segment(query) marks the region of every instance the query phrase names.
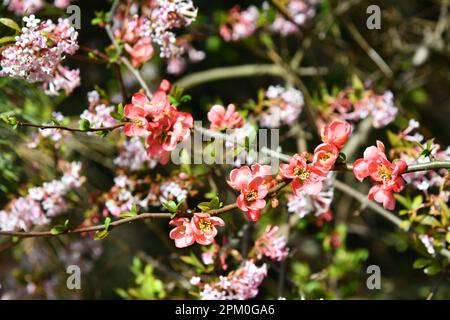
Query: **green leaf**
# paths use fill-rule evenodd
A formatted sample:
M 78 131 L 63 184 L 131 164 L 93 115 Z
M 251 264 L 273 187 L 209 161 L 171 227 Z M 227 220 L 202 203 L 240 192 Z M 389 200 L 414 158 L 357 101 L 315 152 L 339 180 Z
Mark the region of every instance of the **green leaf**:
M 175 201 L 171 200 L 170 200 L 166 202 L 164 202 L 162 203 L 164 207 L 168 209 L 170 212 L 175 213 L 177 212 L 177 205 Z
M 113 110 L 110 114 L 111 117 L 119 121 L 122 121 L 123 117 L 120 113 L 114 111 Z
M 79 126 L 80 130 L 86 131 L 90 129 L 90 122 L 86 119 L 81 119 L 80 122 Z
M 0 18 L 0 23 L 1 23 L 6 26 L 19 32 L 20 32 L 20 28 L 18 24 L 13 20 L 8 18 Z
M 0 44 L 11 42 L 15 42 L 15 37 L 11 36 L 6 36 L 1 38 L 0 39 Z
M 95 233 L 94 240 L 102 240 L 108 237 L 109 233 L 109 231 L 107 230 L 101 230 L 103 231 L 98 231 Z
M 430 264 L 431 264 L 432 260 L 423 258 L 418 258 L 420 259 L 415 260 L 413 264 L 413 268 L 416 269 L 421 269 L 425 267 Z
M 68 226 L 69 220 L 65 220 L 65 221 L 64 225 L 57 225 L 53 227 L 50 231 L 52 235 L 58 235 L 64 233 L 68 231 Z
M 104 239 L 108 236 L 110 232 L 109 231 L 109 227 L 111 222 L 111 218 L 109 217 L 108 216 L 105 220 L 104 225 L 104 230 L 98 231 L 95 233 L 94 240 L 100 240 Z
M 424 273 L 428 275 L 434 275 L 440 272 L 441 270 L 440 266 L 436 264 L 433 264 L 424 269 Z

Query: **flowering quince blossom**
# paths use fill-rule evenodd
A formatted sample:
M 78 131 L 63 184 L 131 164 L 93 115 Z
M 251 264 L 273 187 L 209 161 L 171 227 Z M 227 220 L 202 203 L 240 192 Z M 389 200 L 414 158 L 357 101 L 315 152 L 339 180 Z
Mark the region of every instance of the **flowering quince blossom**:
M 343 148 L 351 132 L 351 125 L 345 121 L 335 120 L 329 124 L 324 126 L 321 131 L 321 138 L 324 143 L 329 143 L 335 145 L 339 149 Z
M 152 58 L 154 54 L 154 49 L 152 45 L 152 39 L 149 37 L 140 38 L 132 47 L 128 44 L 125 45 L 125 49 L 132 59 L 132 65 L 136 68 L 140 66 L 144 63 Z
M 259 13 L 257 7 L 251 6 L 245 10 L 241 11 L 240 7 L 237 5 L 230 9 L 228 18 L 227 23 L 220 26 L 220 34 L 225 41 L 237 41 L 250 36 L 255 32 L 257 26 L 257 22 L 259 17 Z
M 212 107 L 208 113 L 208 119 L 211 123 L 210 128 L 220 130 L 238 128 L 242 127 L 243 123 L 243 119 L 236 110 L 235 105 L 229 104 L 226 109 L 220 105 L 216 105 L 212 106 Z
M 330 143 L 322 143 L 314 149 L 313 163 L 323 170 L 328 172 L 333 167 L 339 155 L 339 150 L 334 144 Z
M 170 231 L 170 238 L 174 240 L 176 247 L 183 248 L 191 245 L 196 242 L 202 245 L 207 245 L 212 244 L 217 233 L 216 226 L 224 226 L 225 224 L 223 220 L 218 217 L 214 217 L 207 213 L 195 213 L 191 220 L 184 218 L 174 218 L 168 223 L 176 227 Z
M 322 181 L 326 178 L 326 174 L 319 166 L 315 165 L 308 164 L 306 158 L 302 155 L 295 154 L 290 160 L 288 164 L 280 164 L 281 176 L 284 178 L 293 179 L 292 184 L 293 191 L 296 196 L 300 196 L 302 191 L 309 195 L 315 195 L 319 193 L 322 189 Z
M 399 160 L 392 163 L 388 160 L 385 154 L 385 147 L 383 143 L 377 140 L 377 146 L 368 147 L 364 152 L 364 157 L 355 161 L 353 169 L 356 178 L 361 181 L 368 176 L 377 184 L 370 189 L 368 196 L 369 199 L 373 199 L 378 202 L 383 204 L 383 207 L 390 210 L 393 210 L 395 206 L 395 201 L 392 192 L 401 192 L 405 186 L 405 182 L 401 175 L 407 170 L 407 165 L 405 161 Z
M 266 165 L 254 164 L 251 169 L 247 166 L 244 166 L 238 169 L 233 169 L 230 173 L 230 178 L 227 182 L 232 188 L 241 192 L 236 201 L 238 208 L 245 212 L 252 221 L 256 221 L 259 219 L 262 209 L 266 207 L 266 202 L 265 198 L 274 180 L 272 176 L 270 166 Z
M 126 124 L 124 129 L 127 136 L 147 136 L 147 142 L 148 146 L 147 151 L 148 156 L 152 159 L 157 159 L 160 163 L 165 164 L 169 161 L 170 153 L 176 148 L 177 144 L 189 138 L 190 134 L 190 130 L 193 126 L 193 117 L 188 113 L 179 111 L 173 106 L 170 103 L 166 93 L 170 88 L 170 83 L 166 80 L 161 83 L 159 90 L 155 92 L 154 96 L 150 101 L 143 93 L 137 93 L 133 95 L 131 103 L 126 105 L 124 111 L 125 115 L 131 122 Z
M 195 243 L 194 233 L 192 229 L 191 222 L 186 218 L 175 218 L 168 223 L 176 227 L 170 231 L 169 237 L 175 241 L 176 247 L 181 248 L 187 247 Z
M 42 82 L 42 87 L 47 95 L 58 95 L 60 90 L 64 90 L 69 95 L 80 83 L 79 74 L 79 70 L 70 70 L 62 66 L 61 63 L 64 59 L 66 54 L 73 55 L 78 49 L 78 44 L 77 40 L 78 34 L 70 24 L 69 19 L 59 19 L 56 25 L 51 20 L 43 21 L 36 19 L 34 15 L 22 18 L 25 24 L 16 40 L 15 44 L 2 51 L 0 58 L 0 76 L 8 76 L 25 80 L 31 83 Z
M 275 226 L 268 225 L 266 228 L 264 233 L 256 240 L 255 245 L 255 250 L 257 254 L 257 258 L 261 259 L 264 255 L 272 260 L 281 261 L 287 257 L 289 250 L 286 246 L 286 239 L 282 236 L 277 236 L 279 228 Z
M 43 0 L 4 0 L 3 3 L 8 6 L 8 10 L 15 12 L 17 15 L 32 14 L 40 10 L 44 7 L 45 1 Z M 67 8 L 70 4 L 72 0 L 54 0 L 54 6 L 62 9 Z

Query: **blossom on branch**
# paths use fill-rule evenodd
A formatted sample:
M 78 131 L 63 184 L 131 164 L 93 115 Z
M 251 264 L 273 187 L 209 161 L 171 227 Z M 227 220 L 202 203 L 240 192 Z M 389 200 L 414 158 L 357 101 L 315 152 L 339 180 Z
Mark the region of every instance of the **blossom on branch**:
M 21 29 L 21 34 L 17 37 L 14 45 L 7 47 L 2 52 L 0 58 L 0 76 L 7 76 L 26 80 L 31 83 L 40 82 L 46 94 L 56 96 L 62 89 L 69 95 L 80 83 L 79 74 L 79 70 L 70 70 L 60 65 L 67 55 L 73 55 L 78 49 L 78 44 L 77 40 L 78 34 L 70 24 L 69 19 L 59 19 L 56 25 L 51 20 L 43 21 L 37 19 L 33 14 L 28 17 L 24 17 L 25 27 Z
M 170 238 L 174 240 L 176 247 L 183 248 L 191 245 L 196 242 L 202 245 L 208 245 L 213 243 L 217 233 L 216 226 L 224 226 L 225 224 L 221 218 L 212 216 L 207 213 L 195 213 L 191 220 L 187 218 L 174 218 L 168 223 L 176 227 L 170 231 Z
M 407 166 L 406 162 L 402 160 L 399 160 L 392 163 L 388 160 L 385 154 L 385 147 L 383 143 L 377 140 L 377 146 L 368 147 L 364 152 L 364 157 L 355 161 L 353 169 L 356 178 L 361 181 L 368 176 L 377 184 L 371 188 L 368 195 L 369 199 L 382 203 L 384 208 L 391 210 L 395 209 L 395 200 L 392 193 L 395 192 L 401 192 L 405 186 L 405 182 L 401 175 L 406 172 Z

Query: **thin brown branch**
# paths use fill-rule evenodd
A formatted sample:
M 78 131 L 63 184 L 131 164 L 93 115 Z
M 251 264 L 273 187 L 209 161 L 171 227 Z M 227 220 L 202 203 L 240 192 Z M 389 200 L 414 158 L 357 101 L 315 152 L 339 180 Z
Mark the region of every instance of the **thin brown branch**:
M 77 132 L 93 132 L 108 131 L 112 131 L 119 128 L 124 126 L 126 124 L 124 123 L 118 123 L 117 125 L 106 127 L 95 128 L 81 129 L 77 128 L 73 128 L 57 125 L 45 125 L 35 124 L 23 122 L 18 122 L 17 125 L 23 127 L 29 127 L 38 128 L 42 130 L 51 129 L 57 129 L 66 131 Z

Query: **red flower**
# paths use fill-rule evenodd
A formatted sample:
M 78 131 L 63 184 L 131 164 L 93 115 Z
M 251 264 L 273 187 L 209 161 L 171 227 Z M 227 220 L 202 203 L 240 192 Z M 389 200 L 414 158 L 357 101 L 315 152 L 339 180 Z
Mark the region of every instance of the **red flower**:
M 194 237 L 196 242 L 202 245 L 208 245 L 214 242 L 214 239 L 217 234 L 216 226 L 224 226 L 225 224 L 221 218 L 217 217 L 211 217 L 211 215 L 207 213 L 195 213 L 191 221 L 191 226 L 194 233 Z
M 333 144 L 339 149 L 343 148 L 351 132 L 351 125 L 344 121 L 339 120 L 335 120 L 329 124 L 324 126 L 321 131 L 321 137 L 323 142 Z
M 248 181 L 247 183 L 241 191 L 241 193 L 238 197 L 236 203 L 238 208 L 245 212 L 249 218 L 253 221 L 257 221 L 259 218 L 262 209 L 264 209 L 266 205 L 266 201 L 264 199 L 268 193 L 268 189 L 264 182 L 263 177 L 255 177 Z
M 313 163 L 324 171 L 328 171 L 332 168 L 336 161 L 339 155 L 339 151 L 335 145 L 330 143 L 323 143 L 316 147 L 314 151 Z
M 138 68 L 144 63 L 151 59 L 154 54 L 154 49 L 152 45 L 152 41 L 150 37 L 143 37 L 138 40 L 133 46 L 128 45 L 130 44 L 125 44 L 125 49 L 130 56 L 131 56 L 132 62 L 133 67 Z
M 239 114 L 239 113 L 235 111 L 235 107 L 233 104 L 229 104 L 226 109 L 220 105 L 214 105 L 208 113 L 208 119 L 211 123 L 210 128 L 219 130 L 237 128 L 242 127 L 243 123 L 243 118 Z
M 290 159 L 289 164 L 281 164 L 280 167 L 282 177 L 290 179 L 293 179 L 292 184 L 293 191 L 296 196 L 300 196 L 302 191 L 310 195 L 315 195 L 319 193 L 322 189 L 322 181 L 325 179 L 326 175 L 320 168 L 314 165 L 307 164 L 305 157 L 297 154 Z
M 124 131 L 127 136 L 143 136 L 147 130 L 148 122 L 146 118 L 147 114 L 144 107 L 141 103 L 143 99 L 148 99 L 143 95 L 139 93 L 133 95 L 131 104 L 127 104 L 124 109 L 124 113 L 127 118 L 130 119 L 131 123 L 126 123 L 124 127 Z
M 406 162 L 402 160 L 399 160 L 392 163 L 388 160 L 385 154 L 385 148 L 383 143 L 377 140 L 377 147 L 373 146 L 367 148 L 364 152 L 364 157 L 355 161 L 353 169 L 355 175 L 360 181 L 369 176 L 374 181 L 378 183 L 370 189 L 368 196 L 369 199 L 382 203 L 384 208 L 391 210 L 395 208 L 395 201 L 392 192 L 401 192 L 405 185 L 405 181 L 400 175 L 406 172 L 407 166 Z
M 183 218 L 175 218 L 168 223 L 176 227 L 170 231 L 169 237 L 175 241 L 175 245 L 179 248 L 183 248 L 192 245 L 195 241 L 194 235 L 189 219 Z

